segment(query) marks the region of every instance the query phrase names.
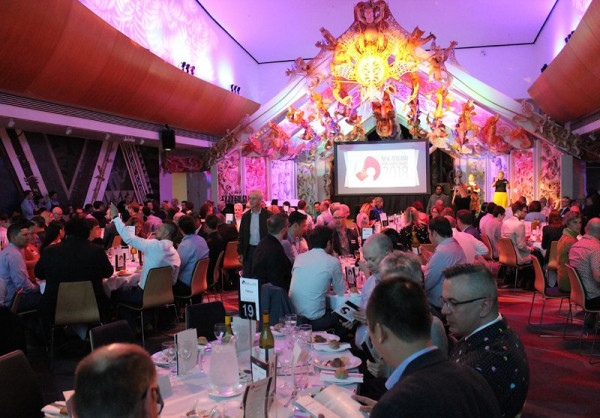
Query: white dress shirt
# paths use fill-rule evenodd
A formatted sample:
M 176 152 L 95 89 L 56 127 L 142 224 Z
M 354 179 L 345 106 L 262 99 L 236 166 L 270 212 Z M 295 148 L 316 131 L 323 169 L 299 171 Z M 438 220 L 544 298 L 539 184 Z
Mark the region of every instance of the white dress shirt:
M 326 253 L 324 249 L 318 248 L 313 249 L 300 255 L 296 258 L 293 268 L 289 294 L 297 313 L 311 320 L 320 319 L 326 312 L 326 294 L 332 284 L 336 294 L 341 295 L 345 294 L 346 286 L 342 274 L 340 263 L 338 259 Z
M 169 266 L 173 268 L 173 285 L 177 280 L 181 261 L 179 255 L 173 245 L 172 241 L 168 240 L 146 239 L 131 235 L 129 231 L 125 226 L 120 218 L 115 218 L 114 223 L 118 233 L 126 244 L 144 253 L 144 261 L 139 286 L 140 288 L 144 288 L 149 270 L 153 268 Z
M 525 264 L 530 262 L 531 255 L 526 239 L 526 230 L 524 222 L 520 221 L 516 216 L 512 216 L 509 218 L 505 219 L 501 227 L 501 237 L 506 238 L 510 238 L 515 248 L 517 256 L 517 262 L 520 264 Z
M 476 256 L 479 255 L 483 256 L 488 254 L 488 249 L 486 245 L 481 241 L 477 240 L 473 235 L 463 232 L 459 231 L 453 227 L 453 236 L 463 250 L 466 258 L 466 262 L 471 264 L 474 263 Z

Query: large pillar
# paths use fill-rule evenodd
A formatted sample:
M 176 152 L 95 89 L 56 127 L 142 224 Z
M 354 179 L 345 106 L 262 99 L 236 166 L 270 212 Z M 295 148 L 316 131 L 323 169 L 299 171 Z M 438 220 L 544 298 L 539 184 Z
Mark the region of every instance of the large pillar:
M 568 196 L 572 199 L 576 198 L 574 187 L 574 179 L 573 175 L 574 167 L 574 159 L 572 155 L 567 154 L 563 154 L 561 158 L 561 196 Z

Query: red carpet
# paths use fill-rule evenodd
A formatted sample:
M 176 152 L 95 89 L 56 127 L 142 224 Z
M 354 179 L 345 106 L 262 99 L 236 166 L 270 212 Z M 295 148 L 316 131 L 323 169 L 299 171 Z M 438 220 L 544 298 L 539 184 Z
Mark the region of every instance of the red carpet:
M 530 386 L 527 400 L 523 412 L 522 417 L 600 417 L 600 364 L 590 365 L 588 356 L 591 346 L 591 340 L 583 342 L 580 349 L 578 339 L 563 339 L 562 335 L 565 318 L 558 316 L 559 300 L 547 300 L 544 315 L 543 333 L 560 335 L 560 338 L 539 337 L 536 332 L 541 328 L 527 325 L 532 293 L 507 289 L 501 289 L 499 302 L 500 310 L 510 324 L 519 334 L 526 349 L 530 367 Z M 580 336 L 582 315 L 577 315 L 574 324 L 567 327 L 567 334 Z M 531 321 L 538 323 L 542 304 L 541 298 L 537 296 Z M 563 304 L 563 313 L 568 312 L 568 304 L 566 300 Z M 600 337 L 595 349 L 600 354 Z

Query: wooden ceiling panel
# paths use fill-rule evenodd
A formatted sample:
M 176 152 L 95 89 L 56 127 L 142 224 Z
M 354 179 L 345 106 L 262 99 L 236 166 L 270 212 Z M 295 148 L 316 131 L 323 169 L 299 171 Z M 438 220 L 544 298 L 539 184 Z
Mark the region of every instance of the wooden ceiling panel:
M 528 90 L 531 96 L 541 109 L 553 119 L 563 123 L 581 118 L 600 109 L 600 1 L 592 1 L 579 25 L 564 48 Z
M 257 111 L 259 104 L 185 73 L 135 43 L 102 20 L 77 1 L 65 1 L 45 2 L 42 8 L 39 2 L 0 0 L 0 38 L 7 41 L 0 50 L 0 90 L 32 97 L 158 123 L 168 123 L 172 126 L 214 135 L 224 135 L 228 129 L 233 129 L 245 115 Z

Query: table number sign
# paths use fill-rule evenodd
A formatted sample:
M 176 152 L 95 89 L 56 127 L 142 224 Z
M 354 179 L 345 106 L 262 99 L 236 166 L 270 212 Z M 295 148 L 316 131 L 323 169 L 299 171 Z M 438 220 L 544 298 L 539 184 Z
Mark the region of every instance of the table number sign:
M 260 319 L 260 296 L 259 279 L 240 277 L 239 304 L 239 314 L 240 318 L 259 321 Z

